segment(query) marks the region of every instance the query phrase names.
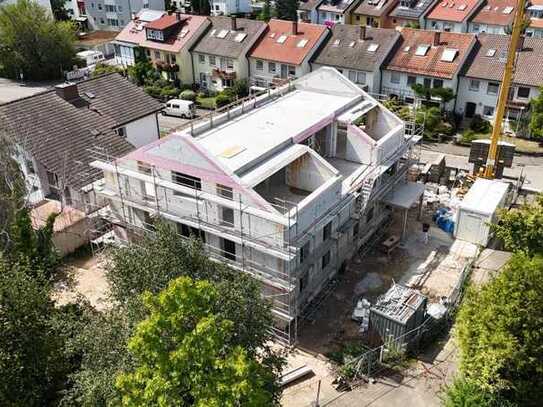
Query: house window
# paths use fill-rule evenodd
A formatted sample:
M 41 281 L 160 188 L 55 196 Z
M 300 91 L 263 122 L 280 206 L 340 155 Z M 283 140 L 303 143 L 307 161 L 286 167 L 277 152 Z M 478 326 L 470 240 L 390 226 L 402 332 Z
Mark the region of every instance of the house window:
M 479 24 L 473 24 L 473 32 L 479 32 L 480 27 Z
M 117 19 L 109 19 L 108 17 L 107 22 L 108 20 L 108 25 L 115 27 L 118 27 L 119 25 L 119 23 Z
M 434 79 L 433 82 L 433 87 L 436 88 L 442 88 L 444 83 L 443 80 L 439 79 Z
M 212 55 L 209 55 L 209 64 L 212 66 L 216 66 L 216 57 Z
M 412 85 L 416 84 L 416 76 L 408 76 L 407 78 L 407 82 L 408 86 L 412 86 Z
M 268 65 L 268 69 L 269 73 L 276 73 L 276 64 L 273 62 L 269 62 Z
M 105 8 L 106 12 L 115 12 L 116 10 L 116 6 L 114 5 L 105 5 Z
M 356 72 L 354 71 L 348 71 L 348 77 L 350 81 L 355 82 L 356 80 Z
M 118 5 L 117 8 L 118 11 L 121 12 L 123 11 L 122 6 Z
M 233 59 L 229 58 L 227 58 L 226 61 L 227 65 L 227 69 L 234 69 L 234 64 Z
M 154 58 L 158 60 L 162 59 L 161 58 L 160 51 L 155 50 L 154 53 Z
M 357 72 L 357 76 L 356 81 L 357 84 L 362 84 L 362 85 L 366 84 L 366 73 L 364 72 Z
M 325 242 L 329 239 L 331 235 L 332 225 L 332 221 L 330 221 L 323 229 L 323 242 Z
M 256 70 L 261 71 L 263 70 L 263 61 L 261 60 L 256 60 Z
M 95 3 L 91 3 L 91 8 L 94 9 L 95 7 Z
M 429 78 L 424 78 L 423 83 L 424 87 L 426 88 L 430 88 L 432 83 L 432 80 Z
M 235 242 L 231 241 L 227 239 L 221 238 L 221 248 L 223 257 L 230 260 L 235 261 L 236 261 L 236 247 Z
M 289 65 L 288 66 L 288 75 L 290 76 L 294 76 L 296 75 L 296 71 L 295 66 Z
M 325 269 L 328 264 L 330 263 L 330 259 L 331 255 L 329 250 L 325 255 L 322 256 L 321 261 L 321 268 L 324 269 Z
M 98 6 L 98 10 L 102 10 L 103 9 L 102 4 L 98 3 L 97 6 Z
M 219 184 L 217 184 L 217 194 L 222 197 L 231 200 L 233 200 L 233 189 L 230 187 Z
M 528 98 L 530 93 L 530 89 L 527 87 L 519 87 L 517 91 L 517 97 L 520 98 L 524 98 L 522 99 Z
M 472 91 L 479 91 L 480 86 L 480 82 L 479 80 L 471 79 L 469 83 L 469 90 Z
M 172 171 L 171 174 L 172 178 L 172 182 L 176 183 L 177 184 L 189 187 L 194 189 L 201 190 L 201 179 L 197 177 L 194 177 L 190 175 L 174 171 Z
M 205 244 L 206 240 L 205 237 L 205 232 L 197 228 L 193 227 L 180 223 L 176 223 L 177 231 L 177 233 L 183 236 L 188 238 L 193 237 L 200 238 Z
M 390 79 L 391 83 L 395 84 L 399 84 L 400 82 L 400 74 L 397 72 L 391 72 L 391 76 Z
M 305 243 L 300 250 L 300 263 L 302 264 L 309 258 L 310 252 L 310 243 L 309 241 Z
M 220 206 L 220 223 L 227 226 L 232 227 L 234 226 L 234 210 L 231 208 Z
M 205 55 L 200 54 L 198 55 L 199 63 L 201 64 L 205 63 Z
M 497 83 L 489 82 L 488 85 L 487 90 L 487 94 L 492 95 L 497 95 L 499 88 L 499 83 Z
M 117 133 L 121 138 L 125 138 L 126 136 L 126 127 L 121 127 L 117 129 Z
M 100 18 L 100 24 L 103 24 L 101 25 L 105 24 L 105 20 L 102 18 Z
M 489 117 L 493 116 L 494 112 L 494 107 L 490 106 L 484 106 L 483 111 L 483 115 Z

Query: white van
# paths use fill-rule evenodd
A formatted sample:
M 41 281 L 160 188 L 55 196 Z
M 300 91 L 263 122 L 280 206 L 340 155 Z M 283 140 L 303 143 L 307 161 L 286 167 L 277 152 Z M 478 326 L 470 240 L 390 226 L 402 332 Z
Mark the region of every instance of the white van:
M 164 115 L 168 115 L 180 117 L 190 119 L 194 118 L 196 114 L 196 106 L 193 101 L 178 99 L 172 99 L 167 102 L 164 109 L 160 112 Z
M 85 61 L 87 67 L 90 67 L 95 65 L 100 62 L 103 62 L 105 58 L 102 52 L 93 50 L 89 50 L 85 51 L 77 52 L 76 56 L 82 60 Z

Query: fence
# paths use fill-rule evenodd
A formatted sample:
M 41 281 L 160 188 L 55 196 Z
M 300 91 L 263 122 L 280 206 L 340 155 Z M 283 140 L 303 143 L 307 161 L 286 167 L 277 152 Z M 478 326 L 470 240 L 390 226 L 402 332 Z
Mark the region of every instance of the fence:
M 463 297 L 467 286 L 466 282 L 471 273 L 476 256 L 463 269 L 459 279 L 445 303 L 446 313 L 438 320 L 428 315 L 419 326 L 397 337 L 384 338 L 382 345 L 366 351 L 341 367 L 341 375 L 355 384 L 362 379 L 373 377 L 387 369 L 400 365 L 407 353 L 418 354 L 424 344 L 433 339 L 439 334 L 449 329 L 453 322 L 454 316 Z

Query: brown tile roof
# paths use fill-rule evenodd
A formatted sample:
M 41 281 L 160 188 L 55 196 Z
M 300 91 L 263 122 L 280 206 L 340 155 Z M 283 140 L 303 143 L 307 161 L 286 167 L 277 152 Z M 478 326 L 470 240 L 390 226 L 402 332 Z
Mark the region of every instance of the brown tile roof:
M 463 22 L 482 4 L 482 0 L 445 0 L 438 2 L 431 12 L 427 15 L 426 19 L 441 20 L 455 22 Z
M 405 28 L 401 29 L 401 39 L 385 69 L 449 79 L 452 79 L 462 66 L 462 63 L 469 54 L 475 43 L 475 35 L 471 34 L 429 31 Z M 457 52 L 452 62 L 446 62 L 441 60 L 443 54 L 446 49 L 455 49 Z M 423 56 L 416 55 L 417 48 L 422 45 L 429 46 L 427 53 Z M 437 35 L 439 37 L 438 46 L 433 45 Z
M 371 16 L 379 17 L 384 15 L 388 15 L 389 11 L 393 8 L 398 4 L 399 0 L 363 0 L 353 12 L 355 14 Z
M 137 19 L 131 20 L 115 38 L 115 41 L 125 42 L 126 43 L 139 44 L 146 39 L 145 26 L 149 23 L 155 20 L 150 20 L 153 18 L 157 19 L 161 17 L 160 14 L 161 12 L 164 16 L 165 11 L 161 11 L 142 9 L 138 14 Z
M 501 81 L 505 65 L 509 40 L 509 36 L 489 34 L 479 34 L 478 39 L 469 62 L 465 67 L 462 74 L 468 77 L 497 81 Z M 519 84 L 537 87 L 543 85 L 543 66 L 541 58 L 543 54 L 543 39 L 539 38 L 525 38 L 523 49 L 518 55 L 513 82 Z
M 301 64 L 304 60 L 314 49 L 321 38 L 328 34 L 328 30 L 325 26 L 299 22 L 297 25 L 297 34 L 293 36 L 292 31 L 293 22 L 273 19 L 268 24 L 268 29 L 264 36 L 262 36 L 250 54 L 250 57 L 280 62 L 297 65 Z M 286 35 L 286 40 L 282 43 L 277 42 L 282 35 Z M 302 40 L 308 40 L 304 46 L 300 46 Z
M 151 40 L 147 40 L 144 36 L 143 40 L 140 44 L 140 46 L 151 49 L 156 49 L 174 53 L 180 52 L 191 40 L 196 33 L 199 34 L 201 28 L 202 28 L 209 23 L 208 18 L 204 16 L 190 15 L 181 15 L 182 22 L 172 35 L 163 42 Z M 175 16 L 169 16 L 165 15 L 160 19 L 150 22 L 145 28 L 155 28 L 150 24 L 154 24 L 167 17 L 171 19 L 171 17 L 175 18 Z M 187 32 L 185 35 L 182 35 L 183 30 Z
M 364 39 L 361 39 L 361 27 L 352 25 L 339 24 L 332 28 L 332 36 L 326 40 L 326 44 L 317 53 L 312 62 L 323 65 L 334 66 L 344 68 L 348 68 L 371 72 L 379 67 L 399 39 L 400 35 L 396 30 L 366 27 L 365 32 Z M 369 44 L 378 44 L 377 50 L 373 52 L 368 51 Z
M 173 14 L 169 15 L 167 14 L 156 20 L 152 21 L 147 24 L 147 28 L 159 30 L 164 30 L 168 28 L 177 24 L 180 24 L 190 16 L 184 15 L 180 14 Z
M 205 35 L 199 40 L 193 49 L 196 52 L 233 58 L 237 58 L 246 54 L 266 29 L 266 23 L 261 21 L 252 20 L 243 18 L 235 18 L 236 31 L 232 30 L 233 21 L 231 17 L 218 16 L 216 17 L 210 17 L 211 24 Z M 237 37 L 243 34 L 247 35 L 240 41 L 236 41 Z M 220 31 L 226 31 L 224 38 L 219 38 Z
M 485 4 L 475 15 L 472 21 L 474 23 L 494 25 L 505 26 L 512 24 L 516 12 L 517 4 L 517 0 L 488 0 Z

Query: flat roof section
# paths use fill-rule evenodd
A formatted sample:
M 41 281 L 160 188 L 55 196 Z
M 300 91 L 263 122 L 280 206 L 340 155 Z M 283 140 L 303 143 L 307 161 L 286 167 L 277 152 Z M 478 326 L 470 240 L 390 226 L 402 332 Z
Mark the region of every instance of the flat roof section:
M 343 107 L 357 97 L 342 96 L 305 90 L 294 90 L 286 95 L 227 122 L 202 134 L 195 139 L 195 144 L 205 149 L 220 162 L 233 172 L 240 173 L 254 164 L 256 160 L 261 158 L 281 146 L 289 143 L 297 136 L 312 130 L 308 135 L 333 121 L 335 112 Z

